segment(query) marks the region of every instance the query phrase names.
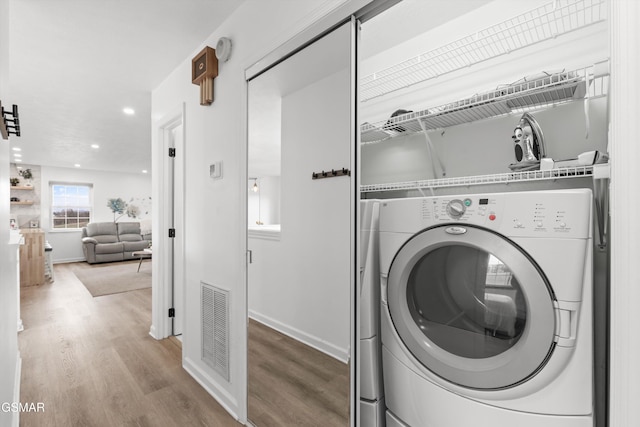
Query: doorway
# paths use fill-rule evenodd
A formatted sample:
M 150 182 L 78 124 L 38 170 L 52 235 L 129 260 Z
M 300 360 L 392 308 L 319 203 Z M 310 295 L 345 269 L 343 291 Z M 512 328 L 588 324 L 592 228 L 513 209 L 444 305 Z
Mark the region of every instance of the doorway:
M 154 209 L 153 224 L 153 295 L 152 300 L 153 308 L 150 334 L 158 340 L 174 335 L 180 336 L 183 331 L 184 307 L 184 246 L 185 166 L 184 103 L 180 108 L 158 121 L 155 127 L 158 133 L 157 145 L 159 149 L 154 157 L 154 172 L 159 178 L 153 180 L 153 194 L 157 201 L 158 209 Z
M 173 157 L 169 157 L 169 177 L 171 184 L 168 190 L 170 194 L 169 199 L 170 229 L 174 231 L 174 237 L 170 239 L 170 257 L 171 275 L 169 279 L 172 290 L 172 295 L 171 308 L 173 308 L 172 327 L 172 335 L 181 337 L 183 330 L 184 308 L 184 283 L 183 264 L 181 261 L 183 258 L 183 252 L 182 237 L 178 237 L 175 229 L 185 229 L 177 224 L 183 224 L 183 188 L 176 184 L 183 182 L 184 172 L 184 146 L 183 139 L 184 133 L 182 121 L 179 124 L 171 129 L 169 144 L 169 148 L 173 150 Z M 182 155 L 177 155 L 179 151 Z

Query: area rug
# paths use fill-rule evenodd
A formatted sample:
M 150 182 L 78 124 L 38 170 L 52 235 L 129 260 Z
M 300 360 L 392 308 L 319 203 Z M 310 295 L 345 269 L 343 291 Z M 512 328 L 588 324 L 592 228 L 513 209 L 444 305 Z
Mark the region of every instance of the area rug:
M 74 273 L 87 289 L 94 297 L 131 291 L 151 287 L 152 283 L 151 265 L 152 261 L 148 259 L 142 261 L 139 272 L 137 272 L 139 261 L 121 262 L 94 265 L 82 264 L 73 269 Z

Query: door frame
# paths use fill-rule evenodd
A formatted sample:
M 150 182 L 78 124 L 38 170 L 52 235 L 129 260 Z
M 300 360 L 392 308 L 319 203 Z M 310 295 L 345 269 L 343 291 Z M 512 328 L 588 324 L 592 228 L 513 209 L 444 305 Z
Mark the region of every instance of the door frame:
M 185 182 L 184 170 L 185 152 L 185 119 L 186 107 L 182 104 L 153 124 L 154 134 L 152 140 L 152 173 L 157 174 L 152 181 L 153 222 L 152 227 L 154 246 L 152 269 L 152 323 L 149 335 L 159 340 L 173 335 L 173 321 L 168 316 L 168 311 L 173 305 L 173 280 L 181 280 L 184 285 L 184 262 L 185 234 L 184 230 Z M 180 155 L 176 158 L 173 169 L 175 173 L 173 203 L 170 196 L 171 182 L 168 149 L 172 139 L 171 133 L 177 126 L 182 126 L 182 137 L 176 141 L 176 151 Z M 171 210 L 181 210 L 182 215 L 177 215 L 173 226 L 176 230 L 176 236 L 173 240 L 173 266 L 168 230 L 171 226 Z

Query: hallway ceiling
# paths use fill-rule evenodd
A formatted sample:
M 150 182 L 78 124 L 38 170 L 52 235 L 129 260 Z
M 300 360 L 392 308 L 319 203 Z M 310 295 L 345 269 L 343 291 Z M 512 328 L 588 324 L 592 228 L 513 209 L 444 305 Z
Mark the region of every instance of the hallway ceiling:
M 72 167 L 79 163 L 81 168 L 136 173 L 151 169 L 151 91 L 213 32 L 242 2 L 238 0 L 108 0 L 11 0 L 10 57 L 9 94 L 3 94 L 3 106 L 18 104 L 22 136 L 11 138 L 11 148 L 21 148 L 23 164 Z M 134 108 L 135 115 L 123 114 L 124 107 Z M 198 89 L 194 85 L 194 96 L 198 96 Z

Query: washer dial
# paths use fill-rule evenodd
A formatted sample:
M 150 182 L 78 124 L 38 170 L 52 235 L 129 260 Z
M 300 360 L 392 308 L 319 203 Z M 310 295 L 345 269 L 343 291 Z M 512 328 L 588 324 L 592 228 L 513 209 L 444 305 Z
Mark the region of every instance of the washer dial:
M 456 199 L 449 202 L 446 208 L 447 214 L 453 219 L 458 219 L 462 217 L 466 211 L 466 207 L 463 201 L 458 199 Z

